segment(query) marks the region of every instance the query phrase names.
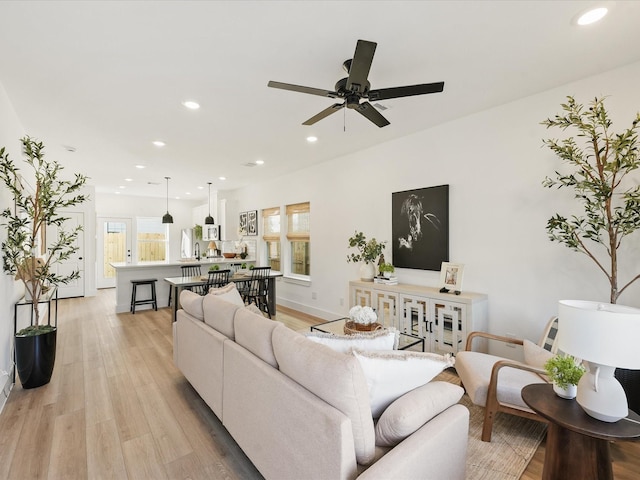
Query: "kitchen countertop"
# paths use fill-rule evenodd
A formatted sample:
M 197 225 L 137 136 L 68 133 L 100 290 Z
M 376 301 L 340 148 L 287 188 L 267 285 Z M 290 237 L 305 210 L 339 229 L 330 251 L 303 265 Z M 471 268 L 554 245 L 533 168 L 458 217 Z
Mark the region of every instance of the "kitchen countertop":
M 171 260 L 167 261 L 130 263 L 120 262 L 113 262 L 109 264 L 116 269 L 141 268 L 158 267 L 179 266 L 191 264 L 197 264 L 204 265 L 211 264 L 242 263 L 255 263 L 256 259 L 252 257 L 248 257 L 244 259 L 238 258 L 231 258 L 218 257 L 214 258 L 204 258 L 200 260 L 192 259 Z

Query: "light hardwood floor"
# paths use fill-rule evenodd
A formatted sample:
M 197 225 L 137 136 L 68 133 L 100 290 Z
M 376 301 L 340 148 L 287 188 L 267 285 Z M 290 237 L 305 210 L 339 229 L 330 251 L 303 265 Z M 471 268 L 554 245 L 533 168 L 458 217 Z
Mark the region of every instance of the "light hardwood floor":
M 170 309 L 138 311 L 135 315 L 114 313 L 115 298 L 113 290 L 101 290 L 96 297 L 60 300 L 57 358 L 52 380 L 47 386 L 23 391 L 18 380 L 0 417 L 0 479 L 38 479 L 42 478 L 97 479 L 258 479 L 263 478 L 231 438 L 217 418 L 173 365 L 171 315 Z M 640 443 L 624 443 L 613 447 L 615 477 L 620 480 L 637 479 L 640 468 Z M 305 329 L 320 320 L 281 308 L 277 318 L 295 331 Z M 542 445 L 522 477 L 527 480 L 541 478 L 544 453 Z

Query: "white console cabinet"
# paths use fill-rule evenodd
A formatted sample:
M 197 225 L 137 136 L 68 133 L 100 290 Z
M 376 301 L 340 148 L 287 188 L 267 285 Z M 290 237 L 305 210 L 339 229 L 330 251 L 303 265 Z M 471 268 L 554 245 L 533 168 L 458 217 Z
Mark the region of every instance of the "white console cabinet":
M 372 307 L 377 312 L 379 322 L 387 326 L 394 326 L 402 332 L 419 336 L 425 339 L 425 350 L 441 354 L 457 352 L 465 348 L 467 333 L 477 330 L 487 331 L 487 295 L 470 292 L 463 292 L 459 295 L 448 293 L 441 293 L 437 288 L 406 284 L 388 285 L 359 281 L 350 281 L 350 306 L 360 305 Z M 474 343 L 474 349 L 486 350 L 486 345 Z

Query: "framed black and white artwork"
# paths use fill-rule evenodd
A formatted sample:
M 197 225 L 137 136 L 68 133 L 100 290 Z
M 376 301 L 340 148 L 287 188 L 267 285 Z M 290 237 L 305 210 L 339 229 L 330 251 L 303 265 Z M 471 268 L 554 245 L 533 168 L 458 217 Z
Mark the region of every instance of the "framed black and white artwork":
M 247 212 L 247 236 L 254 236 L 258 235 L 257 218 L 257 210 Z
M 247 213 L 249 212 L 241 212 L 239 215 L 239 231 L 242 232 L 242 235 L 246 235 L 248 230 L 247 227 Z
M 449 262 L 449 185 L 437 186 L 392 193 L 392 231 L 393 243 L 392 248 L 394 267 L 439 271 L 443 262 Z

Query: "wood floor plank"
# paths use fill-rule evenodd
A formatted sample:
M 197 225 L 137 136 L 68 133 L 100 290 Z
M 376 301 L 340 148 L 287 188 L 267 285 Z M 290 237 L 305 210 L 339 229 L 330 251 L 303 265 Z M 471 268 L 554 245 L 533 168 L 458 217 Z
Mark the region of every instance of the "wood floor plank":
M 114 376 L 108 378 L 109 389 L 114 415 L 120 438 L 122 442 L 150 433 L 150 429 L 145 417 L 138 397 L 135 390 L 135 386 L 128 374 L 123 374 Z
M 99 480 L 122 479 L 127 478 L 127 473 L 121 444 L 115 419 L 111 419 L 106 421 L 87 426 L 87 466 L 88 478 L 95 480 Z
M 166 470 L 163 466 L 159 456 L 156 451 L 154 440 L 151 434 L 147 434 L 127 441 L 123 443 L 123 452 L 129 480 L 147 480 L 159 480 L 168 478 Z
M 91 426 L 107 420 L 114 419 L 114 415 L 107 376 L 103 366 L 101 365 L 95 368 L 92 368 L 84 372 L 84 384 L 86 399 L 85 405 L 87 426 Z
M 51 444 L 51 454 L 48 474 L 47 478 L 54 480 L 59 479 L 72 479 L 87 478 L 86 426 L 85 422 L 84 409 L 56 417 Z
M 136 390 L 143 411 L 148 423 L 160 457 L 163 464 L 169 463 L 181 457 L 191 453 L 192 449 L 187 437 L 164 399 L 162 391 L 157 385 L 153 383 L 136 386 Z

